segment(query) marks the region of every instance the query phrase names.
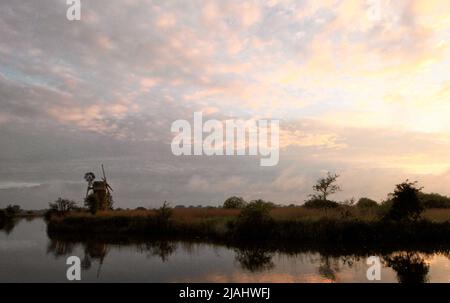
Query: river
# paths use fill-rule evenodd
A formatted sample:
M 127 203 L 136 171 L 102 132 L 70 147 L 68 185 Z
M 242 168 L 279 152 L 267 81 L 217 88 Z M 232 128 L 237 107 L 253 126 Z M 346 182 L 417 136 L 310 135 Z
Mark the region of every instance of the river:
M 81 282 L 318 282 L 322 283 L 335 282 L 450 282 L 450 256 L 448 252 L 395 251 L 378 256 L 381 262 L 380 281 L 369 281 L 366 274 L 369 267 L 367 260 L 368 255 L 347 253 L 343 255 L 304 250 L 297 252 L 280 252 L 268 251 L 263 248 L 239 248 L 203 242 L 171 241 L 154 241 L 119 244 L 104 243 L 90 239 L 78 242 L 50 239 L 47 234 L 45 222 L 41 219 L 20 220 L 14 225 L 0 231 L 0 282 L 67 282 L 66 272 L 69 267 L 66 263 L 68 256 L 78 256 L 81 261 Z

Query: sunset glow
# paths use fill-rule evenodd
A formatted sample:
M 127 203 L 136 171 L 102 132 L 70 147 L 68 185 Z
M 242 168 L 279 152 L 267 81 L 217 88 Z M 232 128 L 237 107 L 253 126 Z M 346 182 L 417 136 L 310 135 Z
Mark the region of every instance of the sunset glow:
M 104 151 L 89 146 L 92 139 L 104 147 L 123 146 L 120 150 L 106 153 L 113 172 L 122 172 L 126 164 L 129 175 L 142 176 L 133 193 L 119 190 L 119 199 L 126 205 L 134 206 L 146 196 L 152 197 L 150 204 L 167 198 L 180 203 L 195 201 L 214 204 L 232 193 L 255 198 L 261 195 L 281 203 L 302 202 L 315 179 L 325 171 L 340 171 L 344 182 L 342 197 L 369 195 L 382 200 L 394 183 L 409 178 L 419 180 L 427 190 L 449 194 L 450 166 L 450 2 L 446 0 L 314 1 L 208 1 L 206 6 L 200 1 L 125 1 L 112 5 L 107 1 L 87 1 L 83 6 L 81 22 L 66 22 L 64 0 L 1 2 L 0 49 L 0 134 L 2 142 L 13 136 L 16 140 L 0 151 L 3 169 L 16 173 L 1 176 L 0 183 L 45 183 L 36 187 L 21 187 L 0 191 L 3 198 L 25 197 L 38 192 L 38 205 L 58 190 L 77 197 L 79 176 L 62 173 L 64 165 L 80 161 L 85 167 L 105 156 Z M 267 171 L 245 164 L 247 159 L 206 159 L 214 168 L 201 165 L 192 166 L 192 159 L 177 160 L 170 157 L 170 124 L 177 119 L 189 119 L 194 111 L 200 111 L 210 119 L 281 119 L 281 149 L 279 166 Z M 28 159 L 32 171 L 45 168 L 49 173 L 44 180 L 37 180 L 37 174 L 21 174 L 23 162 Z M 190 186 L 197 181 L 214 182 L 214 192 Z M 56 141 L 71 146 L 56 160 L 49 156 L 59 151 Z M 228 183 L 240 179 L 230 194 Z M 170 178 L 183 171 L 184 179 Z M 126 183 L 126 175 L 116 177 Z

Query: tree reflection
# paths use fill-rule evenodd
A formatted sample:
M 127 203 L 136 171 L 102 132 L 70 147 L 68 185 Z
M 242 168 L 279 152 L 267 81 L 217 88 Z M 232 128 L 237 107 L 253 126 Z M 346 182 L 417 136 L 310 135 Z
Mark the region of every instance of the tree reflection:
M 17 224 L 18 224 L 19 220 L 15 218 L 7 218 L 5 219 L 0 219 L 0 231 L 2 231 L 6 233 L 8 236 L 13 231 Z
M 318 273 L 323 277 L 327 279 L 332 281 L 336 281 L 337 279 L 337 274 L 340 270 L 337 261 L 328 256 L 321 256 L 320 260 L 320 264 L 318 268 Z
M 171 255 L 176 251 L 177 247 L 176 243 L 171 241 L 157 240 L 159 241 L 154 241 L 146 243 L 145 246 L 145 250 L 150 253 L 151 256 L 156 256 L 160 258 L 164 263 L 168 261 L 170 255 Z
M 274 263 L 272 261 L 273 253 L 266 250 L 262 248 L 248 248 L 244 249 L 235 249 L 236 254 L 235 259 L 240 265 L 243 269 L 248 270 L 251 272 L 258 272 L 272 269 L 274 267 Z
M 392 268 L 397 274 L 397 278 L 400 283 L 423 283 L 428 282 L 428 278 L 429 266 L 425 261 L 418 253 L 412 252 L 401 252 L 384 257 L 384 262 L 385 260 L 387 266 Z
M 75 246 L 75 244 L 71 242 L 56 240 L 50 240 L 47 247 L 47 253 L 51 253 L 57 258 L 61 256 L 68 256 L 72 254 Z

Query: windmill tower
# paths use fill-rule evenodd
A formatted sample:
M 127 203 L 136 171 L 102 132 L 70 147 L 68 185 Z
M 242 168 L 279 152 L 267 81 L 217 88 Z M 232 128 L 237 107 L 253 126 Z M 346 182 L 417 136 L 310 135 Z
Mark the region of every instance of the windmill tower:
M 102 165 L 102 170 L 103 176 L 102 181 L 95 181 L 95 176 L 92 172 L 86 173 L 84 177 L 88 184 L 86 195 L 86 199 L 91 195 L 94 197 L 97 203 L 97 210 L 107 210 L 111 208 L 112 197 L 111 192 L 113 191 L 112 187 L 108 184 L 103 164 Z

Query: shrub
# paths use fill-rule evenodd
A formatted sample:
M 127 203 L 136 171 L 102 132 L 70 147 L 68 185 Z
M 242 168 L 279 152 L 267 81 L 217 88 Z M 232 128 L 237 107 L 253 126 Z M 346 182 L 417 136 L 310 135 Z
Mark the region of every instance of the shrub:
M 59 198 L 53 203 L 49 203 L 49 208 L 52 213 L 55 213 L 61 216 L 62 216 L 76 208 L 76 202 L 66 199 Z
M 422 205 L 425 208 L 450 208 L 450 198 L 436 193 L 432 193 L 428 194 L 420 192 L 418 195 Z
M 223 208 L 230 209 L 240 209 L 245 207 L 246 203 L 246 201 L 241 197 L 240 197 L 235 196 L 231 197 L 224 201 Z
M 166 227 L 170 224 L 169 223 L 171 216 L 172 218 L 173 212 L 172 208 L 170 208 L 169 203 L 168 204 L 166 200 L 163 205 L 163 206 L 156 210 L 156 214 L 155 218 L 158 225 L 162 227 Z
M 396 188 L 393 194 L 391 194 L 391 198 L 392 204 L 385 218 L 393 220 L 417 220 L 424 209 L 419 199 L 421 188 L 417 188 L 417 182 L 410 182 L 407 180 L 400 184 L 396 185 Z
M 239 238 L 250 238 L 256 240 L 265 238 L 269 236 L 273 225 L 273 220 L 270 215 L 270 211 L 272 207 L 272 203 L 261 200 L 254 200 L 247 204 L 245 208 L 241 212 L 236 222 L 235 227 L 235 236 Z
M 312 199 L 305 202 L 304 205 L 305 208 L 320 209 L 335 208 L 339 207 L 339 204 L 337 202 L 328 200 L 316 199 Z
M 362 208 L 374 208 L 379 206 L 377 202 L 371 199 L 362 197 L 364 198 L 360 198 L 356 205 L 357 207 Z
M 9 205 L 5 208 L 6 216 L 11 217 L 13 217 L 17 215 L 21 212 L 21 207 L 18 205 Z

